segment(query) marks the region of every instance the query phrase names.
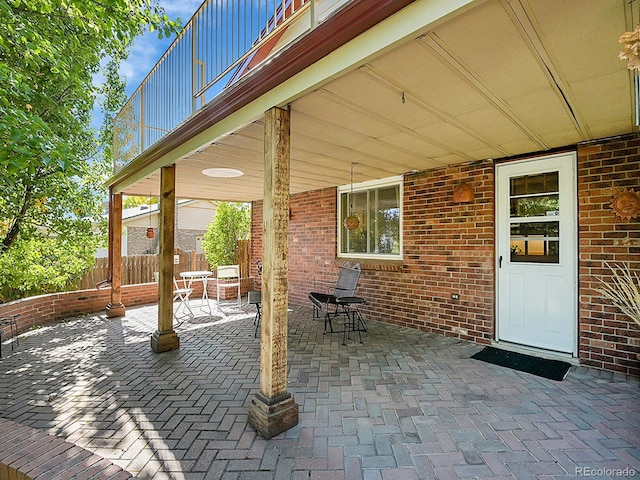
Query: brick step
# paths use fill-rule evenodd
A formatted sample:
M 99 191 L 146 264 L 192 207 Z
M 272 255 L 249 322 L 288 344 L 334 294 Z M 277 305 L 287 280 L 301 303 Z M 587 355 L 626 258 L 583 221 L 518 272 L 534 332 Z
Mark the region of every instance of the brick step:
M 107 460 L 76 445 L 53 435 L 49 435 L 33 428 L 0 418 L 0 480 L 11 480 L 15 479 L 26 480 L 48 479 L 65 480 L 75 479 L 110 480 L 130 480 L 136 478 L 127 471 Z

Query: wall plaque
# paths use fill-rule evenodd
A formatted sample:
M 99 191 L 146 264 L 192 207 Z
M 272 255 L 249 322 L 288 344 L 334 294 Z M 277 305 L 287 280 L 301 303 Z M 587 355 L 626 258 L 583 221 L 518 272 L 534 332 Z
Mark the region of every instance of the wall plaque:
M 627 220 L 628 221 L 639 216 L 640 214 L 640 194 L 632 189 L 626 189 L 614 194 L 611 203 L 611 207 L 615 214 L 623 220 Z

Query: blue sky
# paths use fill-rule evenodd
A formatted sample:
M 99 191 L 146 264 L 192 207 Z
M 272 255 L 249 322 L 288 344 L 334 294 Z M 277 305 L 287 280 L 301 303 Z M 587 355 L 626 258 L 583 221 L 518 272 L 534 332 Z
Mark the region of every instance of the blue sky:
M 146 32 L 134 40 L 129 57 L 121 66 L 120 71 L 121 76 L 126 80 L 126 89 L 127 97 L 131 96 L 135 90 L 176 38 L 175 34 L 170 38 L 158 39 L 157 32 L 150 32 Z M 205 0 L 159 0 L 160 4 L 171 19 L 181 18 L 183 27 L 190 19 Z M 95 106 L 94 111 L 93 127 L 98 129 L 103 121 L 99 106 Z M 105 79 L 100 73 L 94 81 L 100 83 Z
M 175 39 L 175 35 L 168 39 L 164 38 L 160 41 L 157 37 L 157 32 L 147 32 L 135 39 L 131 51 L 129 58 L 122 64 L 120 72 L 127 82 L 127 95 L 131 95 Z M 160 0 L 159 3 L 164 8 L 167 15 L 173 19 L 181 18 L 183 27 L 187 23 L 195 12 L 205 0 Z

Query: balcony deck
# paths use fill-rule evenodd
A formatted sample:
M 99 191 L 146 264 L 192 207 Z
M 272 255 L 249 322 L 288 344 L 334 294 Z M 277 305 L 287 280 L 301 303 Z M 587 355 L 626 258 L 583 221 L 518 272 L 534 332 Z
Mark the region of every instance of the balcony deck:
M 469 357 L 482 347 L 471 343 L 371 321 L 362 343 L 349 342 L 343 347 L 341 334 L 323 335 L 321 321 L 313 320 L 311 308 L 291 305 L 289 323 L 289 390 L 300 407 L 300 424 L 268 441 L 258 436 L 247 423 L 247 406 L 258 388 L 260 341 L 253 335 L 253 309 L 245 305 L 243 311 L 230 302 L 223 307 L 227 317 L 216 314 L 184 322 L 178 327 L 181 349 L 159 355 L 150 351 L 149 338 L 156 325 L 156 305 L 129 309 L 125 318 L 113 319 L 92 315 L 53 324 L 21 334 L 20 346 L 0 359 L 0 401 L 2 417 L 58 436 L 94 452 L 143 479 L 274 479 L 293 478 L 330 479 L 567 478 L 579 474 L 595 476 L 600 471 L 640 472 L 640 415 L 638 411 L 638 380 L 574 366 L 562 383 L 476 361 Z
M 181 33 L 128 100 L 114 120 L 114 171 L 120 170 L 203 108 L 219 94 L 252 73 L 278 53 L 350 1 L 348 0 L 236 0 L 232 2 L 216 0 L 206 0 L 185 26 Z

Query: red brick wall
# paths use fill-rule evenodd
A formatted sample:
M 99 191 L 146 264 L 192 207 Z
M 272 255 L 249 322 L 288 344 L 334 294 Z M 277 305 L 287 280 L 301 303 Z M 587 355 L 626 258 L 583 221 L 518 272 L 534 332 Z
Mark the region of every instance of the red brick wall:
M 365 313 L 371 318 L 486 344 L 494 338 L 495 307 L 494 244 L 494 165 L 490 160 L 437 169 L 406 177 L 404 185 L 404 262 L 365 263 L 358 292 L 370 301 Z M 627 136 L 578 145 L 579 234 L 579 357 L 582 364 L 627 374 L 640 375 L 640 329 L 595 292 L 597 277 L 607 273 L 603 266 L 603 260 L 616 262 L 629 261 L 633 269 L 640 271 L 640 219 L 622 220 L 614 215 L 610 208 L 612 194 L 622 188 L 640 189 L 640 135 Z M 336 279 L 340 262 L 336 259 L 336 190 L 332 188 L 292 196 L 290 226 L 290 302 L 308 305 L 307 293 L 314 290 L 325 291 Z M 260 201 L 253 204 L 252 259 L 260 259 L 262 254 L 262 209 Z M 473 185 L 476 199 L 470 204 L 454 204 L 451 197 L 454 189 L 461 181 Z M 460 294 L 460 300 L 451 300 L 452 293 Z
M 294 195 L 291 200 L 289 255 L 289 299 L 294 304 L 308 304 L 307 294 L 313 290 L 326 291 L 327 282 L 332 282 L 337 275 L 336 246 L 337 237 L 336 228 L 336 192 L 335 188 L 321 190 Z M 263 213 L 262 202 L 254 202 L 252 206 L 251 252 L 252 264 L 252 275 L 257 275 L 255 262 L 262 258 L 262 237 Z
M 490 160 L 442 168 L 406 177 L 404 185 L 404 261 L 400 271 L 373 270 L 365 272 L 360 292 L 376 306 L 367 312 L 373 318 L 449 336 L 454 336 L 482 343 L 490 342 L 493 329 L 494 295 L 493 184 L 493 165 Z M 453 191 L 462 181 L 471 184 L 476 197 L 472 203 L 453 203 Z M 453 293 L 460 295 L 459 301 L 451 299 Z
M 96 289 L 50 294 L 26 298 L 0 305 L 0 318 L 19 314 L 21 318 L 17 320 L 19 332 L 24 332 L 36 326 L 52 321 L 80 315 L 104 311 L 110 300 L 110 288 L 98 290 Z M 128 307 L 156 303 L 158 299 L 157 283 L 147 283 L 145 284 L 123 286 L 121 291 L 123 304 Z M 8 338 L 10 332 L 7 328 L 2 338 Z
M 262 202 L 254 202 L 252 205 L 251 212 L 252 218 L 250 236 L 250 274 L 254 281 L 255 288 L 260 289 L 261 285 L 258 269 L 258 264 L 261 263 L 262 255 L 262 240 L 263 232 L 262 228 L 263 222 L 263 213 Z
M 445 168 L 407 177 L 404 186 L 404 263 L 388 262 L 365 262 L 358 290 L 369 302 L 366 312 L 369 317 L 397 324 L 486 343 L 490 341 L 493 329 L 493 162 L 485 161 Z M 336 260 L 337 237 L 336 224 L 337 206 L 336 190 L 332 188 L 291 196 L 289 290 L 291 303 L 308 304 L 307 294 L 311 291 L 326 291 L 336 280 L 340 262 Z M 261 258 L 262 246 L 258 238 L 262 233 L 262 210 L 260 201 L 253 204 L 252 245 L 252 258 Z M 453 204 L 453 190 L 461 182 L 472 183 L 476 199 L 471 204 Z M 451 300 L 451 293 L 459 293 L 460 300 Z
M 615 263 L 628 262 L 634 272 L 640 272 L 640 218 L 624 220 L 614 214 L 610 207 L 613 194 L 624 189 L 640 190 L 640 135 L 633 135 L 583 144 L 578 147 L 579 242 L 580 255 L 579 303 L 580 321 L 579 356 L 583 364 L 628 374 L 640 375 L 640 362 L 636 356 L 640 351 L 640 327 L 614 308 L 595 291 L 599 284 L 598 277 L 610 275 L 603 262 Z

